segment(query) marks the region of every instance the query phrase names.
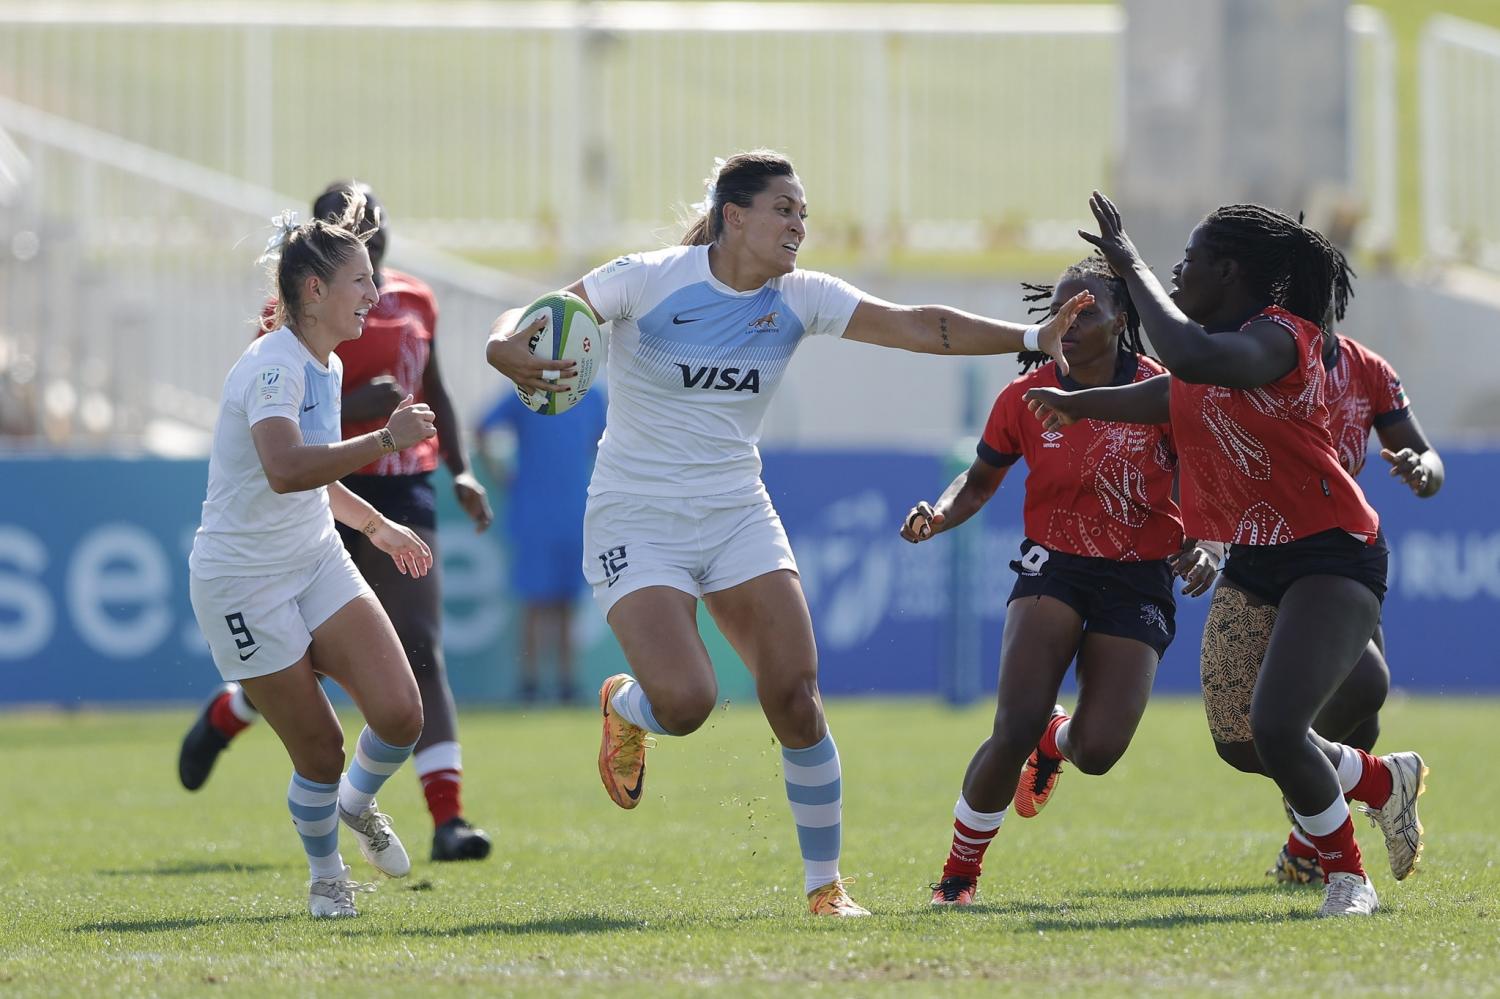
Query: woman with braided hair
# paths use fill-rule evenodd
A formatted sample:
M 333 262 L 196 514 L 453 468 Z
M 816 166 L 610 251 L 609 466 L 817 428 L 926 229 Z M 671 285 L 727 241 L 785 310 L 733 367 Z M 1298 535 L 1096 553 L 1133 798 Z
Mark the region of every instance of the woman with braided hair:
M 1092 421 L 1049 432 L 1027 411 L 1024 395 L 1032 387 L 1130 386 L 1165 370 L 1142 351 L 1139 320 L 1126 285 L 1097 254 L 1066 269 L 1055 286 L 1027 285 L 1027 301 L 1051 301 L 1035 310 L 1055 314 L 1063 302 L 1084 291 L 1093 297 L 1062 337 L 1067 373 L 1041 353 L 1021 353 L 1022 374 L 997 397 L 971 467 L 954 479 L 936 502 L 918 502 L 902 524 L 901 537 L 916 544 L 967 521 L 992 497 L 1016 460 L 1026 459 L 1024 538 L 1006 613 L 994 728 L 970 761 L 955 808 L 952 844 L 931 904 L 969 906 L 975 899 L 982 861 L 1013 800 L 1018 815 L 1034 818 L 1050 798 L 1065 759 L 1086 774 L 1105 774 L 1123 756 L 1143 715 L 1160 658 L 1175 635 L 1174 573 L 1187 581 L 1183 592 L 1197 597 L 1211 587 L 1223 549 L 1186 540 L 1173 493 L 1177 460 L 1169 427 Z M 1074 717 L 1054 703 L 1063 679 L 1076 658 L 1079 695 Z
M 1204 642 L 1205 701 L 1217 741 L 1226 719 L 1214 717 L 1216 687 L 1249 688 L 1248 732 L 1262 771 L 1273 779 L 1320 857 L 1326 890 L 1319 916 L 1368 915 L 1378 907 L 1377 895 L 1364 869 L 1345 795 L 1362 802 L 1385 834 L 1393 875 L 1400 881 L 1414 870 L 1423 847 L 1415 800 L 1424 788 L 1425 766 L 1416 752 L 1377 757 L 1319 736 L 1312 728 L 1315 715 L 1356 666 L 1375 628 L 1386 586 L 1387 551 L 1376 514 L 1340 462 L 1329 437 L 1321 322 L 1342 312 L 1351 293 L 1350 272 L 1342 255 L 1321 234 L 1278 212 L 1255 205 L 1230 205 L 1210 213 L 1192 232 L 1169 295 L 1142 261 L 1111 202 L 1096 191 L 1090 203 L 1101 234 L 1082 233 L 1129 286 L 1144 328 L 1169 374 L 1130 385 L 1071 391 L 1037 387 L 1026 394 L 1031 408 L 1050 429 L 1088 418 L 1155 424 L 1169 419 L 1181 462 L 1184 521 L 1189 535 L 1230 543 L 1229 557 L 1216 592 L 1210 624 L 1245 633 L 1245 641 Z M 1212 649 L 1249 646 L 1256 630 L 1265 630 L 1264 654 L 1247 663 L 1210 661 Z

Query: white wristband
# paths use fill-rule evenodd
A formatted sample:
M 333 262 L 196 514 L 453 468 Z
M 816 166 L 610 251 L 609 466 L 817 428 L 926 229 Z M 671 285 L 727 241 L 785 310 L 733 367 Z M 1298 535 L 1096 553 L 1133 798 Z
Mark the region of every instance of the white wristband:
M 1039 350 L 1039 344 L 1040 324 L 1033 324 L 1025 329 L 1023 333 L 1023 347 L 1025 351 L 1034 352 Z

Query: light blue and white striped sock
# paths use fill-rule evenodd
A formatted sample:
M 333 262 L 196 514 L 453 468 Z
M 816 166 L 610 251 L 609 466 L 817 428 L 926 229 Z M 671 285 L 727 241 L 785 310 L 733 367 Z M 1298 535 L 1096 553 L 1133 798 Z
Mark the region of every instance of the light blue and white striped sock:
M 797 831 L 805 872 L 805 891 L 810 892 L 839 878 L 838 868 L 841 845 L 841 770 L 837 749 L 830 733 L 814 746 L 803 749 L 781 748 L 786 789 Z
M 344 866 L 338 847 L 339 828 L 336 811 L 339 798 L 339 783 L 326 784 L 310 780 L 294 771 L 288 790 L 288 806 L 307 855 L 311 878 L 342 877 Z
M 391 746 L 382 740 L 367 726 L 360 733 L 354 757 L 339 786 L 338 803 L 340 808 L 351 815 L 358 816 L 372 803 L 377 792 L 385 782 L 410 756 L 415 744 L 402 747 Z
M 610 704 L 614 711 L 628 721 L 655 734 L 668 734 L 655 718 L 645 692 L 639 683 L 631 679 L 620 685 L 610 700 Z

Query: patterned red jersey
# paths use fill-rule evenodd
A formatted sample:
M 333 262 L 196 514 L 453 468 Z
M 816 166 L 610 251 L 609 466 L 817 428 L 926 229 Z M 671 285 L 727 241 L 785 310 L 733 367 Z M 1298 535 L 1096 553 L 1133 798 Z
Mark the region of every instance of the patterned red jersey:
M 1023 518 L 1026 535 L 1048 549 L 1076 555 L 1131 562 L 1163 559 L 1180 551 L 1184 528 L 1171 494 L 1177 459 L 1169 425 L 1142 425 L 1086 420 L 1048 432 L 1026 406 L 1023 396 L 1030 388 L 1083 388 L 1072 378 L 1060 375 L 1052 362 L 1011 382 L 996 399 L 977 450 L 980 459 L 1002 468 L 1024 457 L 1027 467 Z M 1122 351 L 1111 385 L 1130 384 L 1165 372 L 1152 358 Z
M 385 267 L 382 272 L 379 303 L 368 313 L 361 338 L 341 344 L 334 350 L 344 364 L 343 395 L 386 373 L 395 377 L 404 394 L 411 393 L 416 403 L 424 402 L 423 378 L 430 354 L 438 313 L 435 298 L 429 286 L 416 277 Z M 431 472 L 437 467 L 441 440 L 435 436 L 402 451 L 390 453 L 351 474 L 370 475 L 404 475 Z M 387 420 L 343 421 L 342 434 L 345 440 L 383 428 Z M 269 303 L 262 314 L 269 316 L 275 303 Z
M 1324 393 L 1325 374 L 1321 357 L 1322 334 L 1318 326 L 1277 307 L 1269 307 L 1245 323 L 1270 320 L 1284 327 L 1296 340 L 1298 366 L 1275 382 L 1249 390 L 1171 380 L 1171 424 L 1183 468 L 1181 491 L 1187 531 L 1191 537 L 1243 545 L 1277 545 L 1338 528 L 1370 542 L 1376 537 L 1379 520 L 1356 483 L 1340 464 L 1328 434 L 1329 416 Z
M 1409 403 L 1398 374 L 1385 359 L 1364 345 L 1341 335 L 1336 338 L 1333 358 L 1324 358 L 1326 377 L 1325 395 L 1330 417 L 1330 436 L 1340 463 L 1351 475 L 1357 477 L 1365 463 L 1371 429 L 1397 424 L 1410 416 Z
M 387 267 L 382 269 L 379 304 L 369 312 L 361 338 L 341 344 L 335 350 L 344 363 L 344 394 L 365 384 L 380 374 L 394 375 L 404 394 L 411 393 L 417 403 L 424 402 L 423 379 L 431 351 L 438 315 L 436 300 L 429 286 L 417 278 Z M 390 453 L 354 474 L 403 475 L 429 472 L 437 468 L 441 440 L 436 436 L 402 451 Z M 382 428 L 386 420 L 344 422 L 342 431 L 346 439 Z

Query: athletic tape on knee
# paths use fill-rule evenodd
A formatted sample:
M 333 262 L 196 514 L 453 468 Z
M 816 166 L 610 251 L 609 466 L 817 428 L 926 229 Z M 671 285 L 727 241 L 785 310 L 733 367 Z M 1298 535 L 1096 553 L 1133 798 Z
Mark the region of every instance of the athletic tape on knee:
M 1221 585 L 1215 592 L 1202 638 L 1200 665 L 1204 706 L 1212 736 L 1219 744 L 1251 741 L 1250 707 L 1255 685 L 1278 611 L 1273 605 L 1252 606 L 1242 591 Z

